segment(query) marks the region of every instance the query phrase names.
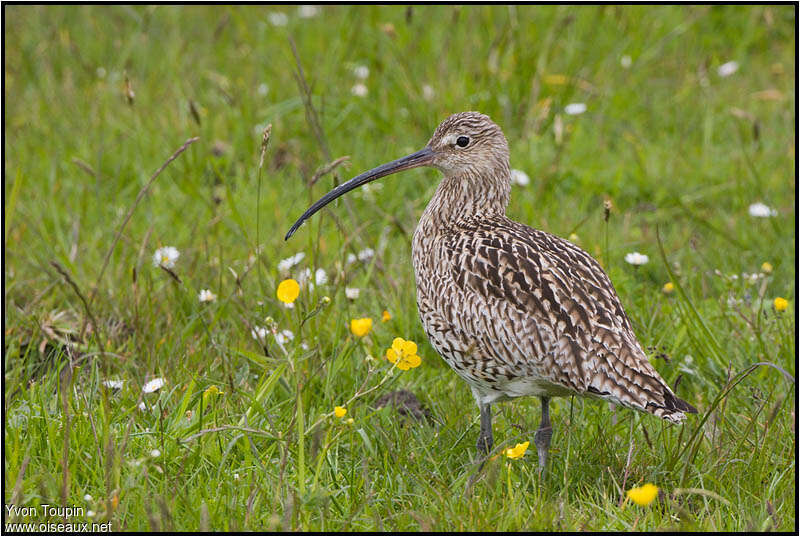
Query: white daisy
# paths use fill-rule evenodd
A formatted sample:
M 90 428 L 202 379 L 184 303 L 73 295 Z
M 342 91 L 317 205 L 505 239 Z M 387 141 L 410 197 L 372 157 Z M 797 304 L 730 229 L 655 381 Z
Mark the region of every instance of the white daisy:
M 294 255 L 280 261 L 277 265 L 279 272 L 284 273 L 288 272 L 292 268 L 303 260 L 305 256 L 305 252 L 299 252 Z
M 530 182 L 529 176 L 525 172 L 521 170 L 516 169 L 512 169 L 510 173 L 511 179 L 511 183 L 521 186 L 527 186 Z
M 306 284 L 311 278 L 311 268 L 303 268 L 298 274 L 296 279 L 299 284 L 302 285 Z
M 251 335 L 253 339 L 263 342 L 267 336 L 268 332 L 266 328 L 261 326 L 255 326 L 251 331 Z
M 727 77 L 732 75 L 738 70 L 739 66 L 738 62 L 734 61 L 729 61 L 719 66 L 717 70 L 717 74 L 721 77 Z
M 282 345 L 294 339 L 294 333 L 289 330 L 283 330 L 275 334 L 275 341 Z
M 300 5 L 298 8 L 298 16 L 301 18 L 312 18 L 318 15 L 320 10 L 317 6 L 313 5 Z
M 777 211 L 762 203 L 758 202 L 750 205 L 748 210 L 751 217 L 764 218 L 772 217 L 777 215 Z
M 123 387 L 124 381 L 122 380 L 105 380 L 104 382 L 103 380 L 103 385 L 110 389 L 117 390 L 121 389 Z
M 631 56 L 627 55 L 623 55 L 620 59 L 620 63 L 622 67 L 626 69 L 630 68 L 632 64 L 632 60 Z
M 355 77 L 362 80 L 368 78 L 369 74 L 369 68 L 364 65 L 358 65 L 353 67 L 352 71 Z
M 274 26 L 279 27 L 288 25 L 288 17 L 285 13 L 281 12 L 272 12 L 268 14 L 268 19 L 270 23 Z
M 347 287 L 345 288 L 345 292 L 346 298 L 347 298 L 351 300 L 355 300 L 359 297 L 360 293 L 360 289 L 358 288 L 353 288 Z
M 362 83 L 356 83 L 351 89 L 351 93 L 356 96 L 361 97 L 365 97 L 368 93 L 368 89 L 366 85 Z
M 364 248 L 366 249 L 360 251 L 357 256 L 358 260 L 362 262 L 366 262 L 367 261 L 373 257 L 375 252 L 372 248 Z
M 635 266 L 644 265 L 649 261 L 649 257 L 647 255 L 636 252 L 632 252 L 625 255 L 625 261 L 630 264 Z
M 174 247 L 170 246 L 166 246 L 156 250 L 153 257 L 153 262 L 154 266 L 162 266 L 166 268 L 173 268 L 180 254 L 180 252 Z
M 217 296 L 208 289 L 202 289 L 199 294 L 198 298 L 200 302 L 212 302 L 216 300 Z
M 422 93 L 423 99 L 427 101 L 431 101 L 435 96 L 435 91 L 432 86 L 426 84 L 422 86 Z
M 587 105 L 584 103 L 571 103 L 564 107 L 564 112 L 568 115 L 578 115 L 584 113 L 587 109 Z
M 152 393 L 162 388 L 166 383 L 166 379 L 160 377 L 149 380 L 142 388 L 143 393 Z
M 315 281 L 316 285 L 325 285 L 328 281 L 328 276 L 325 270 L 319 267 L 315 272 Z
M 758 280 L 764 277 L 763 273 L 748 273 L 744 272 L 746 273 L 742 273 L 742 277 L 745 282 L 749 284 L 754 284 L 758 282 Z

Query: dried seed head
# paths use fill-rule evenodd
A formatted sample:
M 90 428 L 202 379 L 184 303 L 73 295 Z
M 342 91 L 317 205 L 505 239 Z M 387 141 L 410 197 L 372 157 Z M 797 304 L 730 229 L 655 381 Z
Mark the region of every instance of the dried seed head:
M 125 83 L 124 91 L 124 95 L 126 99 L 127 104 L 132 106 L 134 104 L 135 94 L 132 88 L 132 83 L 126 73 L 124 76 L 124 85 Z
M 608 221 L 613 206 L 612 202 L 610 198 L 606 198 L 603 203 L 604 213 L 604 221 Z
M 264 158 L 268 144 L 271 134 L 272 125 L 271 123 L 267 125 L 262 133 L 261 154 L 260 153 L 259 169 L 263 167 Z

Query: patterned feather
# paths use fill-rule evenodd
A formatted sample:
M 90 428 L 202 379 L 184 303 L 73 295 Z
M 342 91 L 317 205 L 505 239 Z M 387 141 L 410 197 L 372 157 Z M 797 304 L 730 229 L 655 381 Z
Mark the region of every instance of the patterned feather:
M 485 403 L 524 395 L 585 395 L 599 397 L 676 422 L 695 409 L 676 397 L 649 362 L 634 334 L 612 284 L 598 263 L 583 250 L 563 239 L 512 221 L 504 216 L 462 219 L 456 232 L 443 234 L 432 248 L 422 248 L 416 256 L 419 268 L 417 280 L 419 314 L 432 344 L 453 369 L 478 389 Z
M 477 166 L 446 162 L 438 165 L 446 174 L 416 229 L 412 250 L 416 279 L 419 316 L 433 346 L 460 376 L 469 383 L 481 404 L 525 395 L 552 396 L 576 394 L 601 398 L 678 423 L 685 419 L 685 412 L 697 412 L 691 405 L 677 398 L 650 363 L 636 337 L 611 281 L 597 262 L 583 250 L 568 241 L 508 219 L 505 215 L 510 189 L 507 145 L 500 129 L 485 116 L 472 112 L 454 115 L 440 125 L 429 144 L 437 151 L 437 142 L 465 134 L 482 145 Z M 460 173 L 447 174 L 457 167 Z

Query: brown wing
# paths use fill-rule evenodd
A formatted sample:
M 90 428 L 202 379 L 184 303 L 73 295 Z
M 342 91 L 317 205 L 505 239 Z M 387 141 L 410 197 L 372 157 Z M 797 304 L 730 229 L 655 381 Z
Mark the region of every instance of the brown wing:
M 512 333 L 525 339 L 525 347 L 530 353 L 527 359 L 535 362 L 537 372 L 547 380 L 581 394 L 594 395 L 679 423 L 685 416 L 682 412 L 697 412 L 692 406 L 676 397 L 649 362 L 637 340 L 611 281 L 597 262 L 588 254 L 568 241 L 501 217 L 478 221 L 467 233 L 461 232 L 446 236 L 443 245 L 451 260 L 453 281 L 462 292 L 473 294 L 473 300 L 483 301 L 488 313 L 511 307 L 518 313 Z M 497 346 L 508 346 L 510 342 L 496 341 Z

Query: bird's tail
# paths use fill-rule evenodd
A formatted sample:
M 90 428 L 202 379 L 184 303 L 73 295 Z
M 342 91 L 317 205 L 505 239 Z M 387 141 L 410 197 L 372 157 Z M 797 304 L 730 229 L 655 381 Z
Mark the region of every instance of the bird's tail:
M 648 402 L 645 409 L 648 412 L 668 421 L 675 423 L 680 423 L 686 418 L 685 413 L 689 413 L 694 414 L 698 413 L 697 409 L 690 404 L 674 395 L 674 393 L 664 384 L 663 396 L 663 400 L 660 404 L 655 402 Z
M 673 423 L 682 423 L 688 413 L 697 414 L 697 409 L 687 402 L 678 398 L 649 362 L 643 352 L 638 347 L 630 346 L 633 351 L 630 355 L 624 353 L 606 362 L 606 366 L 596 372 L 587 384 L 586 391 L 593 395 L 626 407 L 649 413 Z

